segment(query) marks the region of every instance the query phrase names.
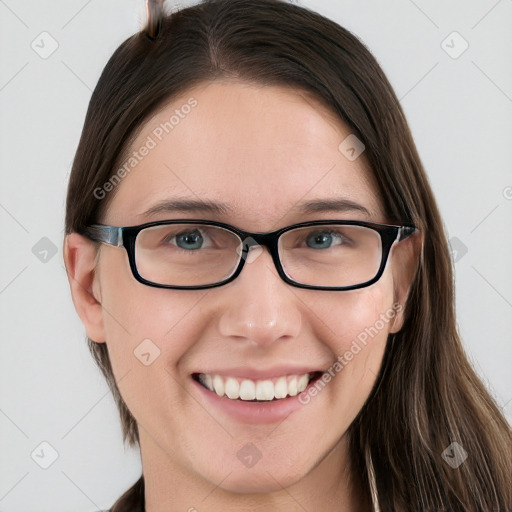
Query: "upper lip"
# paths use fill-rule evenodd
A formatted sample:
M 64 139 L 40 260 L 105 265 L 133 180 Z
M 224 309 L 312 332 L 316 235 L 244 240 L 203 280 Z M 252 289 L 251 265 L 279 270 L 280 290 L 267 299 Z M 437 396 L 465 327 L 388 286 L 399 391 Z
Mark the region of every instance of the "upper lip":
M 322 372 L 323 370 L 309 366 L 296 367 L 284 366 L 274 367 L 265 370 L 246 367 L 241 367 L 226 369 L 214 369 L 204 370 L 200 372 L 193 372 L 193 374 L 198 374 L 200 373 L 212 375 L 219 375 L 225 377 L 229 377 L 246 378 L 252 380 L 262 380 L 275 378 L 288 375 L 300 375 L 308 373 Z

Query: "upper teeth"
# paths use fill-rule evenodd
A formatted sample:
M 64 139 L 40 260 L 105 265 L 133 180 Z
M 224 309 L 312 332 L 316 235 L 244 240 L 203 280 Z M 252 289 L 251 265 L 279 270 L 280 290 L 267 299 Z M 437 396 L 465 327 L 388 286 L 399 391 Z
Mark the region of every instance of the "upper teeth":
M 283 398 L 287 396 L 294 396 L 303 391 L 307 386 L 311 377 L 309 373 L 299 375 L 283 376 L 278 378 L 263 380 L 240 379 L 233 377 L 223 377 L 217 374 L 212 375 L 208 374 L 199 374 L 199 381 L 210 390 L 215 392 L 219 396 L 226 396 L 231 399 L 252 400 L 263 400 L 268 401 Z

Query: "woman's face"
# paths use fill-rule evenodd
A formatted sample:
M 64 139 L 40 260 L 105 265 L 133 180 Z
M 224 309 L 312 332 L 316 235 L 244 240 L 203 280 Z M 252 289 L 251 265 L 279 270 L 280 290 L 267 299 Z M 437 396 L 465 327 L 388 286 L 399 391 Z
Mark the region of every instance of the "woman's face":
M 404 303 L 409 283 L 406 271 L 411 239 L 393 245 L 385 272 L 379 281 L 368 287 L 350 291 L 324 291 L 295 288 L 280 279 L 267 249 L 256 251 L 235 281 L 216 288 L 200 290 L 161 289 L 147 286 L 133 279 L 125 249 L 102 244 L 91 287 L 90 301 L 78 307 L 91 339 L 107 343 L 112 366 L 122 397 L 138 423 L 144 468 L 180 473 L 192 481 L 203 482 L 236 492 L 268 492 L 297 483 L 306 476 L 320 480 L 342 477 L 346 462 L 347 430 L 367 399 L 379 371 L 388 334 L 401 329 L 402 315 L 396 302 Z M 120 183 L 101 223 L 124 227 L 152 221 L 186 218 L 218 220 L 252 232 L 264 232 L 308 220 L 345 219 L 387 222 L 376 187 L 365 165 L 364 152 L 357 159 L 338 148 L 351 132 L 323 107 L 307 95 L 279 87 L 265 87 L 233 82 L 214 82 L 196 87 L 171 103 L 148 122 L 132 144 L 129 154 L 137 160 Z M 312 392 L 313 382 L 302 394 L 261 404 L 217 396 L 192 377 L 199 373 L 259 381 L 316 371 L 327 371 L 332 377 Z M 180 210 L 161 205 L 178 199 L 223 204 L 226 209 Z M 304 208 L 307 203 L 343 199 L 361 205 L 362 209 L 339 205 L 339 209 Z

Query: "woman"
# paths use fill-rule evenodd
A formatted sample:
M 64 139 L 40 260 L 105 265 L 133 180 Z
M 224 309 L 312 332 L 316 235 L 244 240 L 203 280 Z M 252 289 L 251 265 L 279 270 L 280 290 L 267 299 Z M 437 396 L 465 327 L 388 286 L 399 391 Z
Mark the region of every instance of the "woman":
M 298 6 L 274 0 L 214 0 L 165 16 L 162 3 L 148 3 L 148 25 L 121 45 L 110 59 L 92 95 L 68 188 L 64 255 L 75 306 L 86 328 L 91 352 L 105 375 L 119 407 L 125 441 L 140 447 L 144 475 L 112 506 L 112 511 L 324 510 L 369 511 L 510 511 L 511 429 L 465 357 L 456 327 L 451 261 L 442 220 L 398 100 L 375 59 L 353 35 L 330 20 Z

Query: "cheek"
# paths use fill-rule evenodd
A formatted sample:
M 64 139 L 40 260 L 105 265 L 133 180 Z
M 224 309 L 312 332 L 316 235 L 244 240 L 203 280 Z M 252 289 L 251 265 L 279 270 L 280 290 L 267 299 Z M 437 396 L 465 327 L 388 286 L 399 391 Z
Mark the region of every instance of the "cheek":
M 151 389 L 155 390 L 170 386 L 172 368 L 183 356 L 197 338 L 200 327 L 196 310 L 201 304 L 201 300 L 208 291 L 200 290 L 187 292 L 161 289 L 144 285 L 134 280 L 128 265 L 126 255 L 121 253 L 119 258 L 110 258 L 108 266 L 102 267 L 101 291 L 103 311 L 108 350 L 114 374 L 119 384 L 119 388 L 129 408 L 137 417 L 137 409 L 149 400 L 155 400 L 147 396 Z
M 381 279 L 373 285 L 365 288 L 344 292 L 332 295 L 319 295 L 315 298 L 313 315 L 310 320 L 316 317 L 316 325 L 322 326 L 326 329 L 318 333 L 318 339 L 330 339 L 330 346 L 338 352 L 348 350 L 352 341 L 357 340 L 368 345 L 372 340 L 382 337 L 386 338 L 388 333 L 392 326 L 392 322 L 395 315 L 393 308 L 394 301 L 393 286 L 393 280 L 390 272 L 385 272 Z
M 393 308 L 393 294 L 392 279 L 386 274 L 382 280 L 370 287 L 341 294 L 334 300 L 330 298 L 320 298 L 315 304 L 315 313 L 323 321 L 315 323 L 323 326 L 317 334 L 318 339 L 326 340 L 333 355 L 333 362 L 324 376 L 326 389 L 330 390 L 330 400 L 333 406 L 333 414 L 340 414 L 340 421 L 352 420 L 358 413 L 371 391 L 380 369 L 387 339 L 396 313 Z
M 158 288 L 145 285 L 136 281 L 131 272 L 126 255 L 123 250 L 114 255 L 109 255 L 108 262 L 103 262 L 100 270 L 101 276 L 101 293 L 107 339 L 113 346 L 122 344 L 124 348 L 140 342 L 147 338 L 156 341 L 162 341 L 170 337 L 177 338 L 178 342 L 183 338 L 174 336 L 176 331 L 186 329 L 187 325 L 186 317 L 206 292 L 202 290 L 187 292 Z

